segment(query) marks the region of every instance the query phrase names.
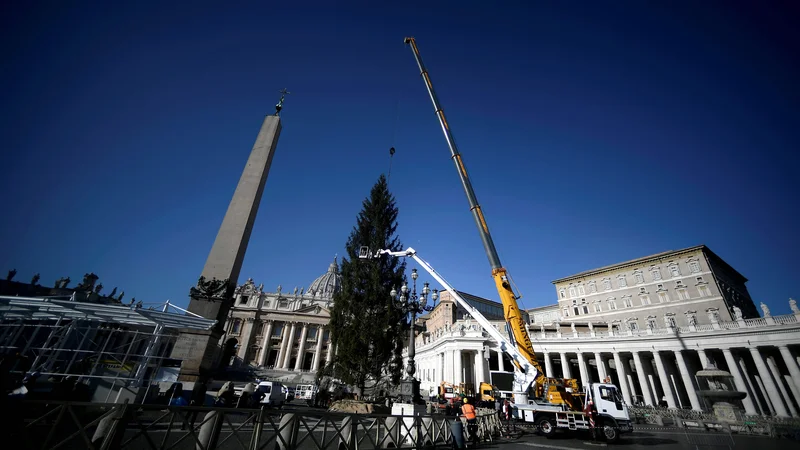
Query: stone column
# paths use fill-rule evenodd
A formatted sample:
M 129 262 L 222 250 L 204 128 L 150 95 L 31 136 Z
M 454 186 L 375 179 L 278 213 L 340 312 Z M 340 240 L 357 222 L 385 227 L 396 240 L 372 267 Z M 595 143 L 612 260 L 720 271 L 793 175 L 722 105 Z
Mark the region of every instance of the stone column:
M 711 359 L 708 354 L 706 350 L 702 349 L 697 350 L 697 351 L 701 361 L 701 370 L 706 368 L 710 366 L 711 364 Z
M 579 367 L 579 371 L 581 379 L 581 383 L 585 392 L 587 386 L 591 382 L 586 365 L 584 353 L 578 351 L 577 356 Z
M 273 320 L 267 320 L 264 334 L 262 337 L 262 352 L 259 359 L 258 364 L 260 366 L 265 366 L 267 358 L 269 354 L 271 343 L 271 336 L 273 328 Z
M 554 377 L 553 372 L 552 365 L 549 353 L 545 352 L 544 355 L 546 377 Z
M 648 377 L 644 370 L 644 367 L 642 363 L 640 354 L 638 351 L 634 351 L 633 354 L 634 361 L 636 368 L 637 375 L 641 390 L 642 390 L 643 398 L 645 405 L 651 406 L 654 404 L 652 398 L 648 381 Z
M 324 331 L 324 325 L 318 325 L 317 330 L 317 339 L 314 357 L 313 360 L 312 368 L 314 372 L 318 371 L 320 364 L 322 347 Z
M 437 370 L 438 374 L 439 382 L 440 383 L 447 380 L 446 371 L 446 356 L 445 352 L 440 352 L 437 357 L 438 361 L 437 362 L 438 365 Z
M 754 377 L 757 386 L 758 386 L 761 396 L 764 400 L 769 410 L 769 414 L 773 415 L 777 414 L 772 400 L 769 396 L 760 376 L 757 374 L 755 374 Z
M 678 369 L 693 410 L 698 411 L 703 411 L 699 399 L 692 380 L 692 376 L 687 367 L 683 356 L 680 350 L 673 351 L 675 356 Z
M 669 408 L 677 408 L 675 396 L 670 385 L 668 375 L 664 366 L 660 353 L 656 350 L 653 354 L 661 386 L 666 398 L 667 404 Z
M 727 348 L 723 348 L 722 350 L 729 372 L 733 375 L 736 388 L 739 391 L 747 393 L 748 391 L 746 384 L 732 354 L 731 349 Z M 753 400 L 750 393 L 742 400 L 746 415 L 756 415 L 757 413 L 753 403 Z
M 602 357 L 600 352 L 596 352 L 594 353 L 598 374 L 599 379 L 601 382 L 605 379 L 607 375 L 606 374 L 605 367 L 603 362 Z
M 792 355 L 790 349 L 785 345 L 778 346 L 778 347 L 782 357 L 787 367 L 797 391 L 800 392 L 800 369 L 799 369 L 795 359 Z M 800 403 L 800 398 L 797 398 L 798 403 Z
M 627 372 L 620 356 L 619 352 L 615 351 L 613 355 L 617 372 L 618 382 L 618 386 L 621 388 L 624 400 L 628 405 L 632 405 L 632 399 L 627 379 Z
M 305 348 L 308 329 L 308 323 L 304 323 L 301 334 L 300 342 L 298 350 L 298 354 L 294 370 L 298 371 L 302 370 L 303 363 L 305 354 Z
M 502 372 L 505 371 L 503 353 L 503 352 L 499 350 L 497 351 L 498 363 L 498 370 Z
M 784 404 L 788 407 L 789 412 L 792 417 L 797 417 L 797 412 L 785 387 L 779 370 L 774 360 L 770 355 L 766 359 L 767 365 L 780 392 L 782 396 L 780 400 L 784 400 Z
M 758 372 L 765 389 L 766 393 L 775 409 L 777 417 L 790 417 L 784 405 L 777 387 L 774 382 L 764 361 L 757 347 L 752 347 L 749 349 L 754 361 Z
M 743 358 L 739 357 L 740 358 L 736 358 L 737 365 L 740 371 L 743 375 L 746 383 L 749 389 L 749 396 L 751 396 L 756 408 L 757 408 L 759 414 L 764 415 L 768 415 L 767 409 L 764 406 L 762 401 L 759 397 L 759 393 L 756 389 L 756 386 L 750 375 L 750 374 Z
M 250 347 L 251 338 L 255 319 L 252 317 L 248 317 L 243 319 L 244 325 L 240 335 L 239 348 L 237 352 L 237 356 L 243 363 L 247 363 L 246 362 L 247 353 Z
M 565 352 L 560 352 L 560 356 L 563 375 L 563 378 L 567 378 L 567 379 L 571 378 L 571 373 L 569 363 L 569 361 Z
M 455 350 L 451 352 L 453 359 L 453 372 L 454 374 L 453 379 L 453 383 L 457 385 L 463 382 L 462 377 L 462 357 L 461 350 Z
M 475 351 L 474 357 L 475 375 L 476 380 L 475 383 L 475 389 L 477 393 L 479 391 L 481 382 L 489 382 L 486 376 L 484 365 L 484 359 L 482 356 L 482 351 Z
M 326 364 L 327 364 L 331 363 L 332 359 L 333 351 L 333 346 L 331 336 L 329 332 L 327 344 L 328 342 L 328 347 L 326 357 Z
M 287 345 L 284 360 L 281 366 L 282 369 L 289 369 L 289 365 L 295 341 L 296 329 L 296 322 L 292 322 L 291 325 L 287 341 Z
M 274 364 L 274 368 L 279 369 L 282 367 L 282 362 L 285 356 L 285 349 L 287 342 L 287 336 L 289 328 L 289 324 L 286 322 L 282 322 L 282 327 L 278 349 L 278 354 Z

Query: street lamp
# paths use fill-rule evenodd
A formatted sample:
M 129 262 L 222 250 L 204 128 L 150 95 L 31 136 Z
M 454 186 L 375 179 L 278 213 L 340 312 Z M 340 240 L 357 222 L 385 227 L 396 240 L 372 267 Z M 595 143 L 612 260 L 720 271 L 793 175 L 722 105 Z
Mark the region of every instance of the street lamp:
M 406 375 L 401 382 L 401 395 L 407 399 L 412 403 L 421 403 L 421 399 L 419 391 L 419 381 L 415 379 L 414 375 L 416 370 L 414 358 L 415 356 L 415 323 L 417 314 L 432 311 L 438 298 L 438 289 L 430 290 L 428 281 L 424 283 L 421 293 L 418 296 L 417 291 L 416 281 L 418 277 L 417 269 L 414 268 L 411 275 L 413 285 L 410 291 L 407 283 L 405 280 L 400 289 L 399 296 L 397 290 L 393 287 L 390 293 L 392 300 L 405 312 L 411 314 L 411 323 L 409 337 L 408 360 L 408 364 L 406 368 Z M 427 304 L 429 294 L 433 302 L 432 306 Z

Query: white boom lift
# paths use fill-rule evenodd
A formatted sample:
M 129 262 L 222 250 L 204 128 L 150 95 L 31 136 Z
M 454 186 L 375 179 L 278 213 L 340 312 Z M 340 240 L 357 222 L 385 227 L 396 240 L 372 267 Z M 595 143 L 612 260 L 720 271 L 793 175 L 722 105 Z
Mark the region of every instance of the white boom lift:
M 466 309 L 500 347 L 502 351 L 509 355 L 515 368 L 514 377 L 514 417 L 519 420 L 535 423 L 542 434 L 550 438 L 557 429 L 569 431 L 601 429 L 606 441 L 615 442 L 622 433 L 630 433 L 632 429 L 629 412 L 615 386 L 601 383 L 588 383 L 585 387 L 585 401 L 588 407 L 582 411 L 569 409 L 566 404 L 549 403 L 544 399 L 531 399 L 528 394 L 532 385 L 539 375 L 539 371 L 517 350 L 516 345 L 499 333 L 480 311 L 469 304 L 429 263 L 418 256 L 416 250 L 410 247 L 403 251 L 379 250 L 373 253 L 368 247 L 361 247 L 359 251 L 359 259 L 379 258 L 384 255 L 391 257 L 409 257 L 413 259 L 439 283 L 457 302 L 460 306 Z
M 410 247 L 401 251 L 379 250 L 373 254 L 368 247 L 361 247 L 359 255 L 360 259 L 371 259 L 385 255 L 393 257 L 411 257 L 436 280 L 458 303 L 462 307 L 467 310 L 470 314 L 499 345 L 501 350 L 511 357 L 513 365 L 519 370 L 515 370 L 514 388 L 514 395 L 515 403 L 519 405 L 528 405 L 528 397 L 527 392 L 539 373 L 506 337 L 502 335 L 480 312 L 466 301 L 429 263 L 418 256 L 416 250 Z

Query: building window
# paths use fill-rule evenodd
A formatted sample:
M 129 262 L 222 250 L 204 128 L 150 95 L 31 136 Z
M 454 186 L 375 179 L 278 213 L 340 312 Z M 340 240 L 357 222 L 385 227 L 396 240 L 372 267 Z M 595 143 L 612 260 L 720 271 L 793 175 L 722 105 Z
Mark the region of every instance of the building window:
M 636 284 L 641 284 L 645 282 L 644 277 L 642 272 L 636 272 L 634 275 Z
M 688 300 L 689 298 L 689 296 L 687 290 L 683 288 L 681 288 L 676 290 L 677 294 L 679 300 Z
M 576 297 L 576 291 L 574 286 L 570 286 L 569 289 L 569 294 L 571 298 Z
M 585 299 L 582 299 L 581 301 L 582 309 L 584 314 L 588 314 L 589 312 L 588 306 Z
M 579 295 L 585 295 L 585 289 L 583 285 L 578 285 L 578 291 Z
M 697 273 L 700 272 L 700 266 L 698 261 L 690 261 L 689 264 L 690 271 L 693 273 Z
M 627 287 L 627 283 L 625 278 L 624 276 L 620 276 L 619 278 L 618 276 L 618 286 L 621 288 Z
M 663 289 L 663 284 L 657 284 L 657 290 L 663 290 L 664 288 Z
M 656 268 L 651 271 L 652 276 L 654 281 L 658 281 L 662 279 L 660 269 Z
M 644 287 L 640 287 L 639 290 L 640 293 L 646 293 L 646 288 Z
M 653 329 L 654 329 L 657 327 L 656 320 L 654 319 L 648 319 L 648 328 Z
M 610 279 L 607 279 L 603 280 L 604 289 L 607 291 L 612 289 Z
M 602 312 L 601 305 L 600 303 L 595 303 L 594 306 L 594 312 L 596 312 L 597 313 Z
M 562 311 L 564 317 L 569 317 L 569 308 L 565 307 L 564 307 Z
M 636 332 L 634 331 L 638 331 L 638 325 L 636 321 L 629 321 L 628 324 L 630 330 Z
M 661 303 L 665 303 L 669 301 L 669 298 L 666 292 L 659 292 L 658 295 L 660 304 Z
M 589 293 L 592 294 L 597 292 L 596 285 L 594 281 L 593 281 L 589 283 Z
M 669 266 L 670 273 L 672 277 L 677 277 L 681 276 L 680 270 L 678 265 L 674 263 L 673 264 Z
M 559 292 L 562 299 L 565 299 L 566 297 L 565 289 L 563 288 L 561 288 Z
M 233 320 L 231 328 L 231 334 L 239 334 L 241 330 L 242 320 L 237 318 Z
M 247 304 L 249 297 L 246 295 L 241 295 L 240 298 L 239 304 L 242 305 Z
M 702 285 L 698 287 L 698 290 L 701 297 L 706 296 L 710 296 L 712 295 L 710 290 L 707 285 Z
M 613 300 L 608 300 L 609 310 L 617 310 L 617 306 L 615 301 Z
M 640 297 L 641 305 L 644 306 L 649 305 L 651 304 L 649 296 L 645 295 L 641 296 Z
M 625 298 L 623 298 L 623 303 L 624 307 L 629 308 L 633 307 L 631 298 L 629 297 Z
M 667 322 L 670 328 L 676 328 L 676 325 L 675 318 L 671 316 L 667 316 Z
M 685 287 L 682 282 L 681 280 L 677 280 L 676 283 L 676 288 L 678 288 Z
M 701 275 L 700 277 L 696 277 L 697 282 L 699 283 L 703 283 L 704 281 L 703 277 Z

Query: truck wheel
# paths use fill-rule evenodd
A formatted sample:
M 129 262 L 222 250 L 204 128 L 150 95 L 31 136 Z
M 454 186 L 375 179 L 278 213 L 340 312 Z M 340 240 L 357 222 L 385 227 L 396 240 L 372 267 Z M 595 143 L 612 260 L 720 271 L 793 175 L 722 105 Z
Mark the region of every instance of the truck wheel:
M 536 425 L 540 433 L 544 436 L 548 438 L 552 437 L 555 433 L 556 428 L 553 424 L 550 418 L 545 417 L 537 421 Z
M 608 423 L 603 425 L 603 435 L 605 439 L 608 443 L 614 443 L 618 441 L 620 434 L 618 429 L 614 423 Z

